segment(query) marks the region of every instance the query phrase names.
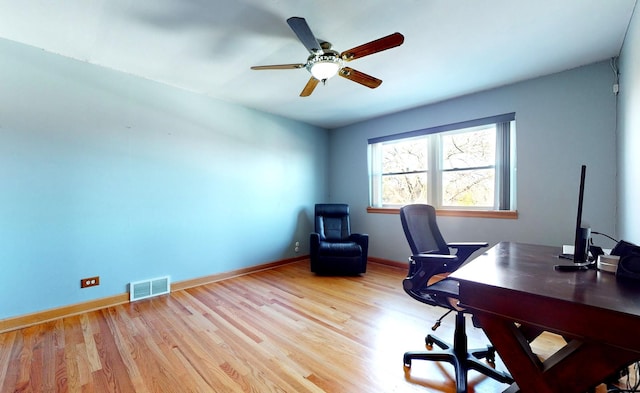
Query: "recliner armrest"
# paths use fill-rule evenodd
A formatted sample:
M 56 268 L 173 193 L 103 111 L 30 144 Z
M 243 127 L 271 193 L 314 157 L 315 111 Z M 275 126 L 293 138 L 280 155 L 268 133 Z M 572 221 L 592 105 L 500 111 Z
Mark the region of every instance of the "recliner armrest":
M 310 232 L 310 253 L 311 257 L 315 257 L 318 253 L 319 246 L 320 242 L 320 237 L 319 233 L 312 232 L 311 234 Z
M 368 234 L 364 234 L 352 233 L 349 237 L 350 240 L 355 242 L 360 245 L 362 252 L 363 260 L 363 264 L 365 264 L 365 266 L 368 259 L 368 248 L 369 238 Z
M 364 242 L 368 243 L 368 234 L 363 234 L 353 233 L 349 235 L 349 240 L 353 241 L 361 245 L 365 243 Z

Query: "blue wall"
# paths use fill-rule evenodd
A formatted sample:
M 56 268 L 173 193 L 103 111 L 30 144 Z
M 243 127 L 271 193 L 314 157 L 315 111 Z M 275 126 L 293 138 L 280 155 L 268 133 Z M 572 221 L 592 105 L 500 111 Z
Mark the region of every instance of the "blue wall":
M 508 220 L 443 217 L 438 219 L 448 240 L 514 240 L 556 245 L 570 243 L 575 211 L 579 164 L 588 164 L 585 219 L 594 229 L 640 243 L 638 173 L 640 74 L 640 21 L 636 11 L 621 54 L 621 85 L 616 132 L 616 100 L 611 91 L 613 79 L 608 63 L 604 62 L 348 126 L 330 132 L 55 55 L 0 39 L 0 319 L 20 315 L 126 292 L 127 282 L 168 274 L 176 282 L 295 256 L 292 243 L 300 240 L 302 252 L 307 253 L 313 203 L 329 200 L 351 203 L 354 231 L 370 233 L 370 256 L 405 261 L 409 251 L 397 215 L 367 214 L 368 194 L 366 143 L 368 138 L 514 111 L 517 115 L 518 220 Z M 79 290 L 79 278 L 100 274 L 101 286 Z
M 244 108 L 6 41 L 0 40 L 0 279 L 0 319 L 127 292 L 127 282 L 167 275 L 176 282 L 297 256 L 293 250 L 294 241 L 301 241 L 301 254 L 307 254 L 314 202 L 326 200 L 328 139 L 326 130 Z M 81 290 L 78 283 L 81 278 L 100 275 L 101 286 Z
M 572 244 L 575 224 L 580 166 L 587 164 L 587 174 L 583 218 L 594 230 L 615 236 L 616 208 L 616 167 L 615 160 L 616 98 L 612 92 L 613 74 L 607 62 L 603 62 L 387 116 L 331 131 L 330 142 L 330 187 L 332 200 L 352 204 L 353 228 L 370 233 L 370 256 L 404 262 L 409 254 L 398 214 L 368 214 L 367 138 L 375 137 L 512 112 L 516 112 L 517 182 L 517 220 L 455 217 L 440 217 L 439 223 L 444 236 L 450 241 L 517 241 L 553 245 Z M 603 237 L 593 239 L 605 247 L 613 246 Z

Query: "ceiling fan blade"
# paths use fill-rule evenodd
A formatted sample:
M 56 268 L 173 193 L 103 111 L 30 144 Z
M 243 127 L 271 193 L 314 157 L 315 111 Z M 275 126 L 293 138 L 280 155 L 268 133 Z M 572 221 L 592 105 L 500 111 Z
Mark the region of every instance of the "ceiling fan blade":
M 339 56 L 345 61 L 349 61 L 373 54 L 379 52 L 395 47 L 400 46 L 404 41 L 404 36 L 398 32 L 392 34 L 353 48 L 342 52 Z
M 320 44 L 312 32 L 305 19 L 300 17 L 292 17 L 288 19 L 287 18 L 287 22 L 298 38 L 311 54 L 322 53 L 321 45 Z
M 382 82 L 382 80 L 376 78 L 361 72 L 353 69 L 349 67 L 344 67 L 337 73 L 341 76 L 345 78 L 373 89 L 378 87 Z
M 253 70 L 268 70 L 289 69 L 295 69 L 304 68 L 306 64 L 283 64 L 279 65 L 274 65 L 252 66 L 251 69 Z
M 303 89 L 300 95 L 302 97 L 307 97 L 311 95 L 318 83 L 319 82 L 316 78 L 312 77 L 310 79 Z

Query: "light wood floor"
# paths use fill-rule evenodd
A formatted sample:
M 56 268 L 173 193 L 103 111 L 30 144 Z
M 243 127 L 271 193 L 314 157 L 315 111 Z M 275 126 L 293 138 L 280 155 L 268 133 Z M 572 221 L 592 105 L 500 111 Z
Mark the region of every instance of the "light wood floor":
M 401 282 L 407 272 L 401 269 L 370 263 L 368 273 L 361 277 L 318 277 L 309 272 L 308 262 L 300 262 L 150 299 L 66 318 L 0 335 L 0 392 L 365 392 L 454 392 L 453 371 L 449 364 L 415 361 L 411 370 L 405 372 L 402 361 L 404 351 L 424 349 L 424 336 L 442 311 L 416 302 L 402 291 Z M 498 392 L 507 387 L 471 371 L 469 378 L 472 392 Z M 436 333 L 447 340 L 452 336 L 454 317 L 448 316 Z M 486 341 L 480 329 L 468 328 L 470 346 L 483 346 Z M 542 346 L 551 347 L 558 343 L 551 340 Z M 497 367 L 505 369 L 498 358 Z

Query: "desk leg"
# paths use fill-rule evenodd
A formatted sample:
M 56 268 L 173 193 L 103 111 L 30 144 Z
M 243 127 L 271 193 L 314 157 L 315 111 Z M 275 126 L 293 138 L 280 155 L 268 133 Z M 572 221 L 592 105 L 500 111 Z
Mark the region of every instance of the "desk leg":
M 513 385 L 504 392 L 513 393 L 519 392 L 526 393 L 568 393 L 572 392 L 581 393 L 597 385 L 615 372 L 640 358 L 638 353 L 592 341 L 572 340 L 565 346 L 542 363 L 532 351 L 525 334 L 517 328 L 513 321 L 501 318 L 494 315 L 476 312 L 475 315 L 509 371 L 517 383 Z
M 544 362 L 544 378 L 560 391 L 565 392 L 575 391 L 584 392 L 596 386 L 618 370 L 637 360 L 639 354 L 596 342 L 588 342 L 574 339 Z
M 515 386 L 507 389 L 508 392 L 537 393 L 554 393 L 555 391 L 549 386 L 545 382 L 542 375 L 542 364 L 531 350 L 527 339 L 513 322 L 493 315 L 476 312 L 475 315 L 483 329 L 514 379 L 518 383 L 519 389 Z

